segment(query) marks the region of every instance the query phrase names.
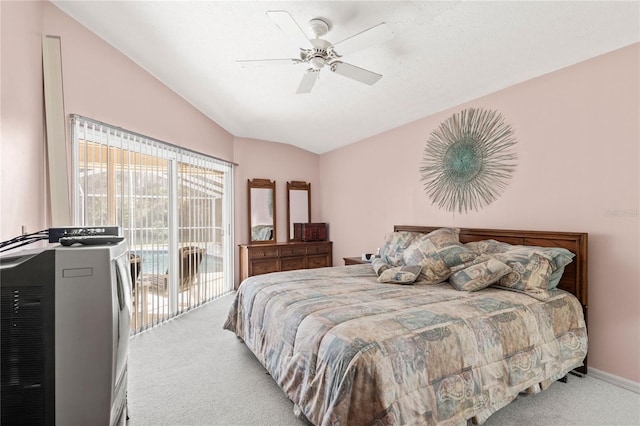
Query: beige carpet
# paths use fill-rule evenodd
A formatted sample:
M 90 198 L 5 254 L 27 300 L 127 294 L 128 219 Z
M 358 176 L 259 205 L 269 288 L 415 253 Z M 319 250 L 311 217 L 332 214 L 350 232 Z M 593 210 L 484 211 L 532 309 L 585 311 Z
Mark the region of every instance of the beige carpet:
M 262 425 L 275 426 L 308 424 L 294 416 L 292 404 L 248 349 L 233 333 L 223 330 L 222 326 L 234 295 L 230 294 L 156 328 L 133 337 L 131 341 L 129 368 L 129 426 L 158 425 Z M 484 425 L 490 426 L 537 425 L 599 425 L 631 426 L 640 424 L 640 395 L 591 377 L 580 378 L 571 375 L 567 384 L 557 382 L 544 392 L 534 395 L 519 396 L 513 403 L 494 414 Z

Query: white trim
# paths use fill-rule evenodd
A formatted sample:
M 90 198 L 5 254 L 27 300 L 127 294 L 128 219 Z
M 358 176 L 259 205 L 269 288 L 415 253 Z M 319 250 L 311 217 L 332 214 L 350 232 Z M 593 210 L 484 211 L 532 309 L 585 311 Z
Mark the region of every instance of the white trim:
M 169 312 L 171 316 L 175 316 L 178 310 L 178 299 L 177 299 L 179 287 L 178 281 L 179 277 L 179 267 L 178 263 L 182 261 L 178 257 L 179 252 L 177 248 L 180 244 L 178 233 L 178 192 L 177 187 L 178 183 L 177 174 L 177 162 L 172 155 L 167 164 L 169 183 L 168 187 L 169 191 L 168 196 L 168 226 L 169 230 L 168 241 L 169 247 L 173 247 L 175 252 L 170 251 L 168 268 L 169 276 L 168 286 L 169 302 Z
M 588 375 L 594 378 L 599 379 L 606 382 L 611 384 L 628 390 L 636 393 L 640 394 L 640 383 L 636 382 L 608 373 L 599 370 L 592 367 L 588 367 Z
M 223 201 L 223 224 L 227 224 L 227 229 L 223 229 L 223 236 L 224 240 L 223 244 L 225 256 L 225 262 L 224 266 L 225 276 L 225 291 L 230 292 L 234 290 L 235 271 L 234 267 L 235 263 L 234 236 L 235 225 L 234 221 L 235 191 L 231 189 L 234 188 L 234 175 L 233 166 L 229 165 L 227 170 L 223 176 L 225 189 Z

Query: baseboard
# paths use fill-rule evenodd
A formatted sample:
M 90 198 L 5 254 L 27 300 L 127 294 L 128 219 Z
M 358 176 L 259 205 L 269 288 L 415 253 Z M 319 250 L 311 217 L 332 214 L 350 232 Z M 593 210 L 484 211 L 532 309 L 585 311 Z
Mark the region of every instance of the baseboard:
M 596 378 L 619 387 L 623 388 L 636 393 L 640 394 L 640 383 L 636 382 L 617 376 L 596 369 L 592 367 L 588 367 L 588 375 L 591 377 Z

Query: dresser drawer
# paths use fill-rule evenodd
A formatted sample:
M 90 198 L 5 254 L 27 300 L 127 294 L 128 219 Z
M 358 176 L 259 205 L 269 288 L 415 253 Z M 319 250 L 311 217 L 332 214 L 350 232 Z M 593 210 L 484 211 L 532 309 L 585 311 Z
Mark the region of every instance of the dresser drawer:
M 330 246 L 326 244 L 321 244 L 323 245 L 316 245 L 308 246 L 307 249 L 307 253 L 308 255 L 321 254 L 328 254 L 330 250 Z
M 252 248 L 249 252 L 249 258 L 251 259 L 271 257 L 278 257 L 278 248 L 274 247 L 266 247 L 264 248 Z
M 332 245 L 331 241 L 319 242 L 297 242 L 279 243 L 239 245 L 239 260 L 240 272 L 238 285 L 248 277 L 275 272 L 295 270 L 310 268 L 332 267 Z
M 282 258 L 280 264 L 281 262 L 281 270 L 284 271 L 301 269 L 305 269 L 305 257 L 289 257 L 287 258 Z
M 303 256 L 307 253 L 305 247 L 281 247 L 280 250 L 280 255 L 281 257 L 292 256 Z
M 311 269 L 312 268 L 318 268 L 330 266 L 326 256 L 308 256 L 307 259 L 307 268 Z
M 273 272 L 277 272 L 280 270 L 279 263 L 277 259 L 269 260 L 262 261 L 256 260 L 251 263 L 251 275 L 257 275 L 269 273 Z

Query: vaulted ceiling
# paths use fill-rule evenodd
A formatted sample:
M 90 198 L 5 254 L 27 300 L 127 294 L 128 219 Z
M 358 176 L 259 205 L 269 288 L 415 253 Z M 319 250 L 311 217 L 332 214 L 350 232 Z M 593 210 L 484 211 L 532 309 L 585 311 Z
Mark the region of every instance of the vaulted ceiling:
M 321 154 L 510 86 L 640 41 L 640 2 L 577 1 L 474 2 L 434 1 L 55 1 L 51 2 L 127 56 L 233 135 L 289 144 Z M 314 37 L 308 26 L 310 19 L 321 18 L 330 24 L 329 32 L 322 38 L 334 44 L 384 21 L 394 38 L 348 53 L 341 61 L 381 74 L 382 78 L 371 86 L 323 68 L 310 93 L 295 94 L 309 64 L 242 68 L 237 60 L 300 58 L 300 46 L 278 26 L 266 11 L 286 10 L 310 39 Z

